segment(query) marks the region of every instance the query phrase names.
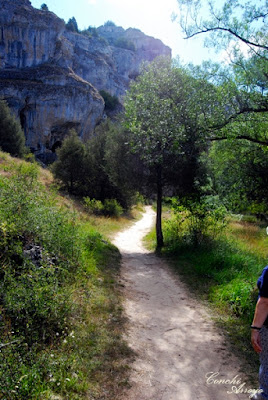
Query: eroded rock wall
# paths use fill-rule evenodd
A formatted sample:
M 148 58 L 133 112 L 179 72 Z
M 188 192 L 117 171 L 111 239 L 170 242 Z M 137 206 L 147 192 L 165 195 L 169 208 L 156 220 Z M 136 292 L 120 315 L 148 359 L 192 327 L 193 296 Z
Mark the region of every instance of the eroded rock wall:
M 98 28 L 98 35 L 88 36 L 66 30 L 64 21 L 51 12 L 33 8 L 29 0 L 0 0 L 0 97 L 6 99 L 19 120 L 24 130 L 27 144 L 34 152 L 45 160 L 53 157 L 54 150 L 61 143 L 69 128 L 75 128 L 82 139 L 88 139 L 104 115 L 104 102 L 98 91 L 104 90 L 122 100 L 128 88 L 130 80 L 138 75 L 143 61 L 152 61 L 156 56 L 163 55 L 171 57 L 171 50 L 159 40 L 146 36 L 140 30 L 105 26 Z M 124 38 L 134 44 L 134 48 L 130 49 L 123 48 L 117 45 L 117 38 Z

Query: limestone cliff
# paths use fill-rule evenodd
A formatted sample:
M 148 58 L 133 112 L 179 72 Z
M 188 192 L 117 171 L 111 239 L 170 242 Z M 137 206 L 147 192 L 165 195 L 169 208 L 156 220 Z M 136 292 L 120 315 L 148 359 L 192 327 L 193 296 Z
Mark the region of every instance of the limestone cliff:
M 88 138 L 104 115 L 104 102 L 98 90 L 104 90 L 122 100 L 131 79 L 138 75 L 142 61 L 150 61 L 160 55 L 171 56 L 171 50 L 159 40 L 144 35 L 141 31 L 134 29 L 125 30 L 119 27 L 108 25 L 98 28 L 96 35 L 85 35 L 68 31 L 63 20 L 57 17 L 54 13 L 33 8 L 29 0 L 0 0 L 0 96 L 6 99 L 20 120 L 24 130 L 27 144 L 36 154 L 49 156 L 61 142 L 64 136 L 70 127 L 74 127 L 82 138 Z

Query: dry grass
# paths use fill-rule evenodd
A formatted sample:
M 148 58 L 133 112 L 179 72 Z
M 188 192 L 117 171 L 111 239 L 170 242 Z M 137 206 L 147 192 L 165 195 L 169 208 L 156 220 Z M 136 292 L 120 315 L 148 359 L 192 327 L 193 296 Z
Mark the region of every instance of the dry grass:
M 261 225 L 245 222 L 239 222 L 235 221 L 230 223 L 230 233 L 235 239 L 240 241 L 241 245 L 252 252 L 264 257 L 268 258 L 268 237 L 266 233 L 265 228 Z

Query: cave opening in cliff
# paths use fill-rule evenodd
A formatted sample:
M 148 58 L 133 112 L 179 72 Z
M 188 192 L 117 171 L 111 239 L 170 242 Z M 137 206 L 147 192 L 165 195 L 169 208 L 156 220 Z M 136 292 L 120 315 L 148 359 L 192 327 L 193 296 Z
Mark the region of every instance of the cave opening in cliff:
M 52 152 L 55 153 L 56 153 L 56 150 L 62 146 L 62 141 L 58 140 L 53 144 L 53 145 L 51 149 Z
M 22 130 L 25 131 L 26 123 L 26 117 L 24 113 L 24 109 L 22 109 L 19 114 L 20 122 Z

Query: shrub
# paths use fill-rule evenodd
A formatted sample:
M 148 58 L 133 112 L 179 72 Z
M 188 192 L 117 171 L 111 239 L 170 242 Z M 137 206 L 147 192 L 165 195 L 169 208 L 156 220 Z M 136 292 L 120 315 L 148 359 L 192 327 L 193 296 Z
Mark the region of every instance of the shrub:
M 118 217 L 123 213 L 123 209 L 117 201 L 116 199 L 106 199 L 104 202 L 103 207 L 103 211 L 104 215 Z
M 88 198 L 90 197 L 84 197 L 84 203 L 86 208 L 88 212 L 93 214 L 96 215 L 101 215 L 103 212 L 103 205 L 101 201 L 100 200 L 92 199 Z
M 197 246 L 199 245 L 215 239 L 217 235 L 221 233 L 227 224 L 226 218 L 227 214 L 225 207 L 219 206 L 214 207 L 210 204 L 206 203 L 205 199 L 201 202 L 192 201 L 192 199 L 188 200 L 180 201 L 174 198 L 172 201 L 172 217 L 166 221 L 166 228 L 167 242 L 172 246 Z
M 103 203 L 99 200 L 93 199 L 86 197 L 85 196 L 84 201 L 85 206 L 89 213 L 91 213 L 97 215 L 101 215 L 114 217 L 118 217 L 123 213 L 123 209 L 116 199 L 105 199 Z
M 14 156 L 22 157 L 26 150 L 25 145 L 25 139 L 24 134 L 19 123 L 11 113 L 5 101 L 0 100 L 0 148 L 4 151 L 9 153 Z

